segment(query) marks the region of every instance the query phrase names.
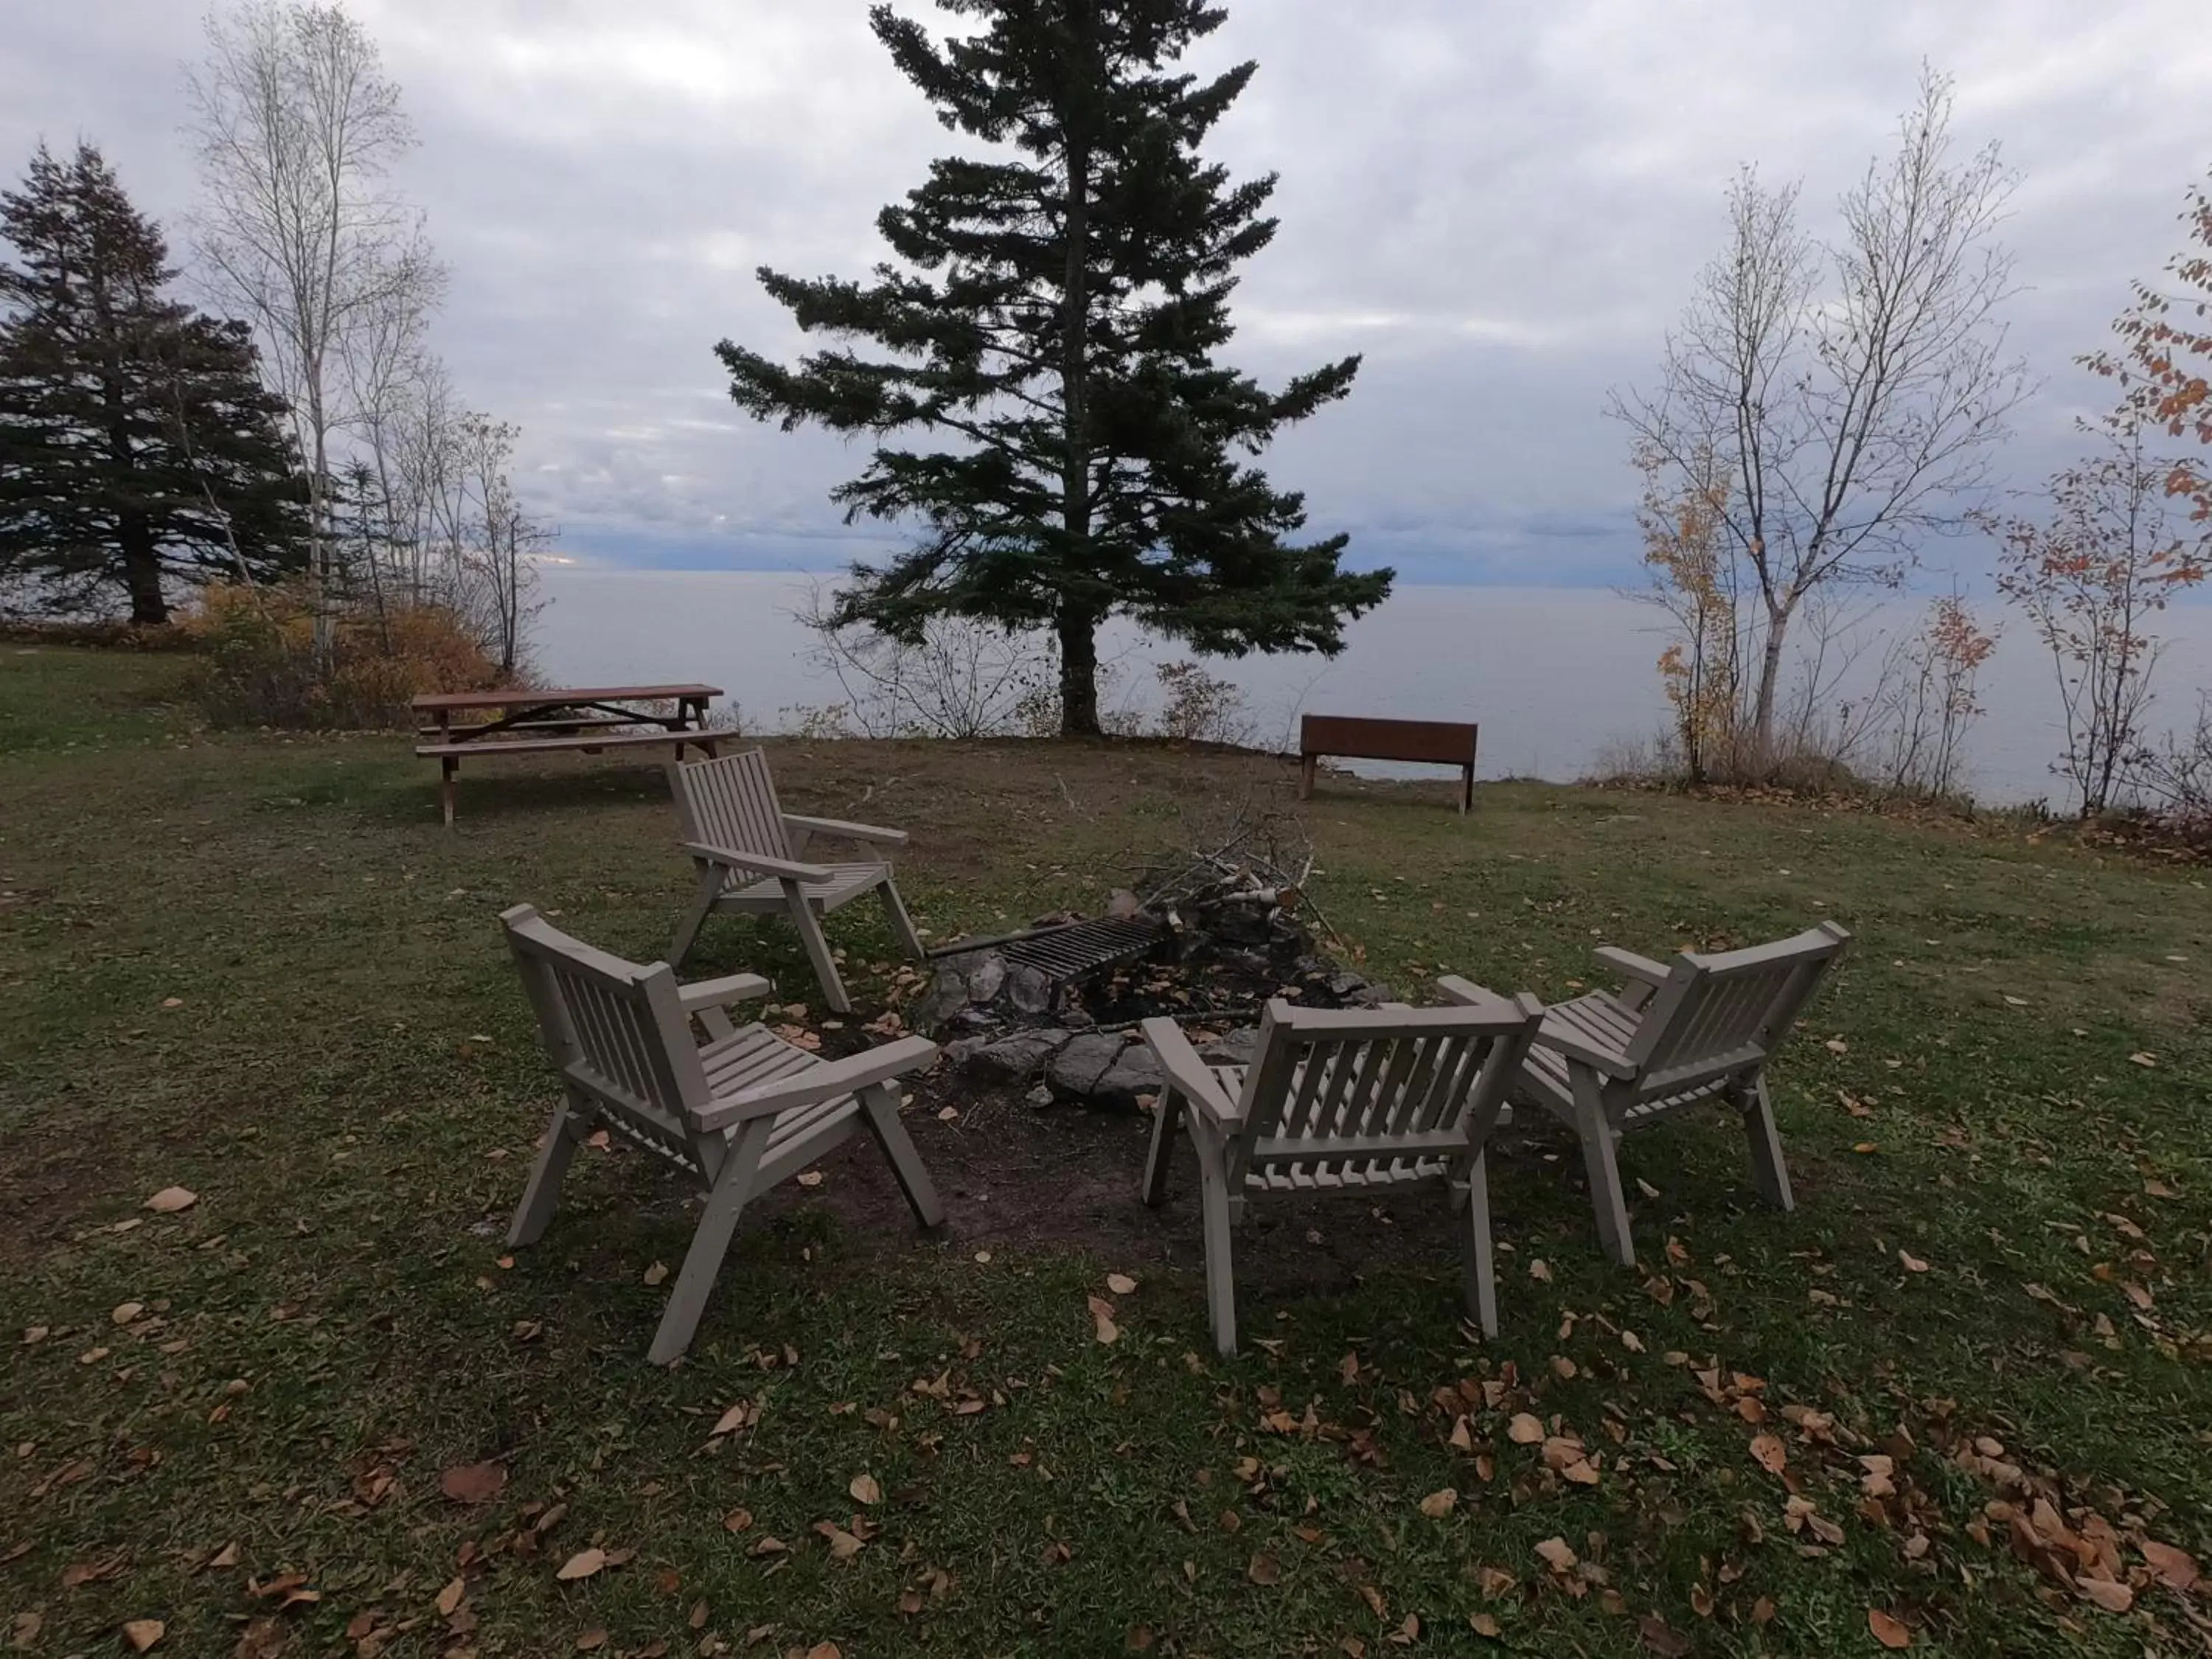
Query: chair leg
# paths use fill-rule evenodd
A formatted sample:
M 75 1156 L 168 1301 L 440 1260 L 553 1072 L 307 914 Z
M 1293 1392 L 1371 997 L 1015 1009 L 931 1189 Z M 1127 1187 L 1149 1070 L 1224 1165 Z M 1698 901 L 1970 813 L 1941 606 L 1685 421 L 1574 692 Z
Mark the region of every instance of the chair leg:
M 1201 1150 L 1201 1205 L 1206 1255 L 1206 1279 L 1210 1324 L 1218 1350 L 1224 1357 L 1233 1357 L 1237 1351 L 1236 1321 L 1231 1253 L 1232 1232 L 1225 1171 L 1222 1169 L 1217 1149 L 1212 1156 Z
M 1478 1154 L 1472 1165 L 1464 1199 L 1467 1226 L 1464 1263 L 1467 1304 L 1485 1338 L 1497 1338 L 1498 1329 L 1492 1231 L 1487 1190 L 1486 1152 Z
M 1577 1130 L 1582 1146 L 1599 1233 L 1610 1255 L 1622 1266 L 1633 1267 L 1635 1256 L 1616 1153 L 1618 1137 L 1604 1109 L 1597 1075 L 1583 1066 L 1570 1066 L 1577 1102 Z
M 704 865 L 700 868 L 696 895 L 677 927 L 667 960 L 672 968 L 680 968 L 706 919 L 713 911 L 726 882 L 726 873 L 720 866 Z
M 834 1012 L 844 1013 L 851 1012 L 851 1003 L 843 987 L 841 975 L 821 927 L 821 918 L 807 902 L 798 880 L 787 878 L 781 882 L 791 921 L 800 936 L 828 1005 Z
M 911 959 L 920 961 L 926 958 L 926 951 L 893 880 L 887 876 L 877 890 L 893 931 L 902 947 Z
M 651 1364 L 671 1364 L 687 1352 L 758 1170 L 773 1119 L 764 1116 L 753 1120 L 725 1156 L 648 1352 Z
M 1168 1170 L 1176 1130 L 1185 1106 L 1180 1093 L 1171 1084 L 1163 1088 L 1158 1098 L 1155 1121 L 1140 1190 L 1144 1203 L 1155 1208 L 1164 1202 L 1167 1193 Z
M 1794 1211 L 1794 1196 L 1763 1074 L 1741 1097 L 1755 1183 L 1765 1200 L 1784 1212 Z
M 542 1146 L 538 1152 L 524 1193 L 513 1218 L 507 1242 L 510 1249 L 534 1244 L 543 1236 L 556 1207 L 558 1189 L 574 1155 L 582 1120 L 565 1100 L 555 1110 Z
M 943 1206 L 922 1160 L 897 1112 L 902 1091 L 895 1080 L 861 1090 L 859 1096 L 868 1127 L 891 1165 L 895 1176 L 921 1226 L 926 1229 L 937 1227 L 944 1219 Z

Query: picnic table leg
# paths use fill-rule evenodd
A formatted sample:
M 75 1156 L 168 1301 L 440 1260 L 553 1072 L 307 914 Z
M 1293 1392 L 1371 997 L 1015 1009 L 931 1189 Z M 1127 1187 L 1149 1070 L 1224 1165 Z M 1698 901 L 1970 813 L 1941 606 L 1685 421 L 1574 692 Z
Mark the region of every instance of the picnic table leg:
M 456 781 L 459 762 L 458 756 L 441 756 L 441 803 L 443 821 L 446 827 L 450 828 L 453 824 L 455 815 Z

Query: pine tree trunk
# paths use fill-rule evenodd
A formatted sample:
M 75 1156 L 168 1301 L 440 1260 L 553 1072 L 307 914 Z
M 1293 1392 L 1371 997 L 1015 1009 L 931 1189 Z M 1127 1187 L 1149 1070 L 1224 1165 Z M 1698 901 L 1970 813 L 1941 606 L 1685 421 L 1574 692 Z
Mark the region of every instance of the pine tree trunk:
M 132 623 L 141 625 L 165 625 L 170 616 L 162 589 L 159 558 L 148 526 L 142 520 L 125 516 L 119 527 L 119 539 L 123 559 L 125 580 L 131 601 Z
M 1060 662 L 1062 737 L 1097 737 L 1103 734 L 1099 714 L 1097 677 L 1096 616 L 1064 603 L 1056 623 Z
M 1091 512 L 1086 383 L 1088 236 L 1088 191 L 1091 157 L 1079 91 L 1066 117 L 1066 259 L 1062 319 L 1062 404 L 1066 436 L 1062 478 L 1065 541 L 1062 554 L 1062 582 L 1087 575 Z M 1097 613 L 1072 599 L 1063 585 L 1057 625 L 1060 645 L 1063 737 L 1095 737 L 1102 734 L 1097 709 L 1096 643 Z M 1079 4 L 1074 9 L 1079 29 L 1092 21 L 1088 7 Z

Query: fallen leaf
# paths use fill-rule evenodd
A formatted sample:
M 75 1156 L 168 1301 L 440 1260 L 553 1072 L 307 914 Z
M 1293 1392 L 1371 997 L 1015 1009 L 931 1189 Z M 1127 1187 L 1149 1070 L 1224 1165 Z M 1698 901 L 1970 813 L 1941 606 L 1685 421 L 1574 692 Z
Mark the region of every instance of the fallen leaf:
M 1900 1264 L 1908 1273 L 1919 1273 L 1929 1272 L 1929 1265 L 1926 1261 L 1915 1257 L 1900 1247 L 1898 1253 Z
M 597 1574 L 606 1564 L 606 1554 L 598 1547 L 589 1547 L 573 1555 L 557 1572 L 556 1578 L 563 1582 L 579 1580 Z
M 1770 1474 L 1778 1476 L 1782 1474 L 1787 1461 L 1786 1449 L 1783 1442 L 1773 1434 L 1763 1433 L 1753 1437 L 1750 1443 L 1750 1452 L 1754 1460 Z
M 2154 1054 L 2144 1052 L 2136 1052 L 2130 1054 L 2129 1059 L 2130 1062 L 2142 1067 L 2148 1068 L 2155 1068 L 2159 1062 Z
M 133 1651 L 142 1653 L 149 1650 L 161 1641 L 165 1633 L 165 1624 L 159 1620 L 140 1619 L 125 1622 L 120 1628 L 123 1638 Z
M 843 1659 L 840 1649 L 833 1643 L 825 1641 L 816 1644 L 805 1651 L 805 1659 Z
M 436 1611 L 441 1617 L 450 1618 L 465 1599 L 466 1589 L 465 1579 L 457 1575 L 445 1585 L 435 1599 L 434 1605 Z
M 1271 1587 L 1279 1583 L 1283 1573 L 1277 1558 L 1265 1553 L 1254 1555 L 1248 1565 L 1247 1577 L 1252 1583 L 1265 1587 Z
M 1431 1493 L 1421 1499 L 1419 1505 L 1419 1512 L 1427 1518 L 1439 1519 L 1449 1514 L 1456 1507 L 1458 1494 L 1455 1489 L 1447 1487 Z
M 143 1304 L 134 1301 L 129 1301 L 119 1304 L 111 1311 L 111 1322 L 117 1326 L 126 1326 L 137 1320 L 144 1311 Z
M 717 1420 L 710 1433 L 713 1436 L 724 1436 L 744 1426 L 750 1419 L 753 1408 L 750 1401 L 740 1401 L 727 1408 Z
M 1685 1659 L 1692 1650 L 1692 1644 L 1687 1638 L 1674 1630 L 1656 1613 L 1646 1613 L 1639 1623 L 1638 1632 L 1644 1647 L 1665 1659 Z
M 580 1633 L 574 1644 L 577 1651 L 593 1651 L 605 1648 L 608 1639 L 608 1632 L 605 1628 L 595 1627 Z
M 226 1569 L 236 1566 L 241 1558 L 240 1547 L 237 1542 L 234 1541 L 227 1544 L 206 1563 L 208 1567 Z
M 1841 1055 L 1848 1052 L 1848 1044 L 1841 1037 L 1832 1037 L 1824 1042 L 1824 1047 L 1832 1054 Z
M 1138 1288 L 1137 1281 L 1124 1273 L 1109 1273 L 1105 1281 L 1109 1288 L 1115 1296 L 1126 1296 L 1134 1293 Z
M 803 1188 L 819 1188 L 823 1184 L 824 1178 L 823 1173 L 817 1170 L 809 1170 L 799 1174 L 796 1178 L 798 1184 Z
M 1469 1620 L 1470 1626 L 1477 1634 L 1491 1639 L 1502 1639 L 1502 1629 L 1497 1619 L 1487 1612 L 1479 1612 L 1470 1615 Z
M 1547 1432 L 1541 1421 L 1529 1413 L 1518 1413 L 1509 1421 L 1508 1437 L 1516 1444 L 1533 1444 L 1541 1443 L 1547 1437 Z
M 1911 1641 L 1911 1632 L 1905 1625 L 1887 1612 L 1878 1609 L 1869 1609 L 1868 1614 L 1869 1627 L 1876 1640 L 1886 1649 L 1901 1650 L 1910 1647 Z
M 1528 1267 L 1529 1277 L 1535 1280 L 1545 1283 L 1553 1283 L 1553 1273 L 1547 1261 L 1540 1258 L 1531 1260 Z
M 2188 1593 L 2199 1580 L 2199 1570 L 2194 1558 L 2180 1549 L 2154 1540 L 2146 1540 L 2140 1546 L 2143 1557 L 2163 1583 L 2178 1592 Z
M 1535 1545 L 1535 1553 L 1556 1572 L 1564 1573 L 1570 1571 L 1577 1565 L 1578 1559 L 1571 1547 L 1561 1538 L 1554 1536 Z
M 874 1504 L 881 1501 L 882 1493 L 878 1482 L 870 1474 L 863 1473 L 855 1476 L 848 1485 L 848 1492 L 854 1500 L 864 1504 Z
M 2110 1579 L 2083 1577 L 2077 1581 L 2079 1590 L 2083 1596 L 2107 1612 L 2122 1614 L 2130 1610 L 2134 1604 L 2134 1592 L 2126 1583 Z
M 812 1529 L 828 1543 L 833 1560 L 844 1560 L 859 1553 L 864 1546 L 864 1540 L 856 1534 L 827 1521 L 816 1522 Z
M 1110 1345 L 1117 1340 L 1120 1333 L 1113 1317 L 1114 1306 L 1104 1298 L 1093 1295 L 1088 1297 L 1088 1305 L 1095 1322 L 1095 1336 L 1099 1343 Z
M 744 1532 L 752 1527 L 754 1517 L 749 1509 L 739 1507 L 729 1510 L 723 1518 L 723 1524 L 726 1531 L 734 1534 Z
M 655 1261 L 642 1274 L 642 1282 L 648 1286 L 657 1286 L 667 1278 L 669 1270 L 665 1263 Z
M 158 1191 L 145 1201 L 143 1207 L 159 1213 L 176 1213 L 188 1209 L 198 1202 L 198 1194 L 180 1186 L 173 1186 Z M 159 1629 L 157 1621 L 137 1621 L 141 1623 L 155 1623 Z M 159 1640 L 158 1632 L 153 1639 Z
M 507 1475 L 503 1467 L 494 1462 L 446 1468 L 441 1475 L 441 1490 L 447 1498 L 459 1504 L 473 1504 L 485 1503 L 496 1497 L 507 1484 Z

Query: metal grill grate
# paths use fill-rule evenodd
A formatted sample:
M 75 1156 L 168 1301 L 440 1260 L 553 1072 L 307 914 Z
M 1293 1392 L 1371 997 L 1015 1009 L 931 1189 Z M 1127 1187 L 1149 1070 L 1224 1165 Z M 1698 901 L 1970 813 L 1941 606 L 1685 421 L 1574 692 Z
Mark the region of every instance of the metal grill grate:
M 1004 940 L 997 948 L 1006 962 L 1033 967 L 1055 981 L 1066 981 L 1143 956 L 1164 938 L 1164 929 L 1156 921 L 1096 918 Z

